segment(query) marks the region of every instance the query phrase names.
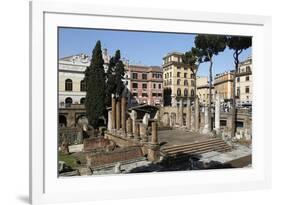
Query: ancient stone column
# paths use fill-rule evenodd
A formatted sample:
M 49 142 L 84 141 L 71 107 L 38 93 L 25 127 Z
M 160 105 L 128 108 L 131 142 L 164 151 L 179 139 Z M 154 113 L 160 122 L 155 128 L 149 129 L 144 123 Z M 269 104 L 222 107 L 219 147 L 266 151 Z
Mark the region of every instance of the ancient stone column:
M 152 133 L 151 140 L 151 144 L 158 144 L 158 139 L 157 126 L 157 122 L 153 122 L 151 123 L 152 127 Z
M 126 121 L 126 125 L 127 137 L 131 137 L 130 138 L 134 135 L 132 135 L 132 119 L 129 117 Z
M 182 126 L 183 126 L 183 100 L 181 97 L 180 101 L 179 110 L 179 125 Z
M 107 129 L 108 131 L 112 131 L 112 111 L 109 110 L 108 112 L 108 116 Z
M 113 93 L 112 95 L 111 103 L 112 107 L 111 118 L 112 125 L 112 129 L 116 129 L 116 101 Z
M 120 107 L 120 101 L 118 100 L 116 104 L 116 129 L 119 130 L 120 128 L 120 117 L 121 115 L 120 110 L 121 112 Z
M 137 114 L 135 110 L 132 110 L 130 114 L 130 118 L 132 119 L 132 132 L 134 137 L 138 137 L 136 136 L 137 132 L 137 123 L 136 125 Z
M 199 111 L 200 113 L 199 100 L 197 96 L 195 99 L 195 104 L 194 102 L 195 108 L 195 113 L 194 111 L 195 116 L 194 118 L 195 132 L 198 132 L 199 130 Z
M 220 130 L 220 99 L 219 95 L 216 96 L 215 107 L 215 130 L 218 131 Z
M 133 133 L 134 137 L 136 140 L 140 140 L 140 135 L 139 122 L 138 124 L 135 120 L 134 124 L 133 128 L 134 127 Z
M 147 142 L 148 140 L 147 131 L 147 127 L 142 123 L 140 123 L 139 126 L 141 140 L 144 142 Z
M 208 106 L 205 106 L 204 109 L 204 124 L 203 133 L 205 134 L 210 132 L 209 123 L 208 124 L 209 119 Z
M 121 100 L 121 127 L 123 132 L 125 133 L 126 131 L 126 97 L 122 97 Z
M 187 102 L 186 113 L 186 126 L 188 130 L 191 130 L 191 109 L 190 100 L 191 99 L 187 98 Z

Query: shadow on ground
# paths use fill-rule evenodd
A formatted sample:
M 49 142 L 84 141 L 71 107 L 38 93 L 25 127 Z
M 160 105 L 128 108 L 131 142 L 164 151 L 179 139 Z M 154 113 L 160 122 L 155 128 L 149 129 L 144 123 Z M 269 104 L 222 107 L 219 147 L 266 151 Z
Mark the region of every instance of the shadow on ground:
M 229 163 L 222 163 L 215 161 L 211 161 L 207 163 L 204 163 L 199 160 L 203 157 L 201 155 L 195 154 L 190 154 L 178 153 L 178 154 L 171 156 L 165 156 L 162 161 L 145 166 L 138 167 L 131 170 L 129 173 L 136 173 L 153 172 L 174 171 L 196 170 L 213 169 L 218 169 L 235 168 Z

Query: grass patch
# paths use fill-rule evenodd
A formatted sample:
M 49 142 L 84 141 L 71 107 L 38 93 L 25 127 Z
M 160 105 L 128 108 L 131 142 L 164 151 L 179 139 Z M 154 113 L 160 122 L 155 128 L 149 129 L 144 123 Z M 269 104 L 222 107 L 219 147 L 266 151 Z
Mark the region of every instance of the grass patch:
M 70 154 L 71 155 L 67 154 L 62 154 L 60 151 L 59 153 L 59 161 L 64 161 L 66 164 L 67 165 L 73 168 L 77 166 L 78 165 L 77 162 L 77 158 L 73 156 Z

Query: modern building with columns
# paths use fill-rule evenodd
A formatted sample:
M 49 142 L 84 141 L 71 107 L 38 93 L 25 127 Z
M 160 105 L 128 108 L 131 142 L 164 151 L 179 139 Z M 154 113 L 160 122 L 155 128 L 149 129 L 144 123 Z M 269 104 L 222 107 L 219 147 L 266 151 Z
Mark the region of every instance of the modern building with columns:
M 190 68 L 182 62 L 182 57 L 183 53 L 177 52 L 172 52 L 163 57 L 163 66 L 162 64 L 163 72 L 163 83 L 164 89 L 166 88 L 170 88 L 172 92 L 171 94 L 172 100 L 172 106 L 179 106 L 182 98 L 183 104 L 186 105 L 187 103 L 187 98 L 189 97 L 193 98 L 195 93 L 194 91 L 195 87 L 195 83 L 193 74 Z

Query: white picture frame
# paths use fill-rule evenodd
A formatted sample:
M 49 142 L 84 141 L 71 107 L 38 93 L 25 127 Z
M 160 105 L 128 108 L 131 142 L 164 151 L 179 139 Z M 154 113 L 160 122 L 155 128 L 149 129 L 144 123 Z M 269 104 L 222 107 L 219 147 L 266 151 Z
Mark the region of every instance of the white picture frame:
M 30 203 L 35 204 L 54 202 L 70 202 L 139 197 L 172 195 L 226 191 L 237 191 L 264 188 L 269 188 L 271 184 L 271 109 L 265 109 L 271 102 L 271 87 L 271 32 L 271 18 L 263 16 L 245 15 L 218 13 L 194 12 L 179 10 L 146 9 L 142 8 L 108 7 L 89 4 L 36 1 L 30 3 L 30 57 L 30 112 Z M 191 33 L 225 34 L 240 35 L 248 35 L 253 36 L 253 66 L 255 67 L 253 95 L 253 159 L 252 168 L 201 171 L 153 173 L 148 174 L 112 175 L 89 177 L 57 178 L 57 59 L 57 30 L 60 26 L 133 30 L 160 31 Z

